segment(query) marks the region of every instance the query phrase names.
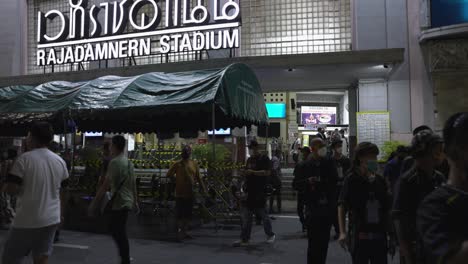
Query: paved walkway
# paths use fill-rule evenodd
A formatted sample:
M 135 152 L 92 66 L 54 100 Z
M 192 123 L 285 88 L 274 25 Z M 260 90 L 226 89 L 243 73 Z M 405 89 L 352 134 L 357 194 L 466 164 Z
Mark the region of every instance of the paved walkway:
M 246 248 L 232 248 L 231 243 L 239 237 L 239 227 L 231 230 L 221 230 L 216 232 L 211 228 L 202 228 L 194 231 L 195 239 L 184 243 L 176 243 L 136 239 L 131 239 L 131 254 L 134 259 L 133 264 L 175 264 L 179 263 L 189 264 L 273 264 L 306 263 L 306 255 L 307 241 L 301 231 L 297 216 L 278 216 L 273 222 L 274 229 L 277 234 L 277 242 L 273 245 L 266 244 L 263 230 L 260 226 L 256 226 L 253 231 L 253 244 Z M 56 245 L 50 264 L 73 264 L 77 263 L 118 264 L 117 252 L 109 236 L 86 233 L 63 231 L 61 244 Z M 351 260 L 335 241 L 331 241 L 327 264 L 351 264 Z M 2 245 L 6 233 L 0 231 L 0 240 Z M 27 264 L 32 263 L 26 260 Z

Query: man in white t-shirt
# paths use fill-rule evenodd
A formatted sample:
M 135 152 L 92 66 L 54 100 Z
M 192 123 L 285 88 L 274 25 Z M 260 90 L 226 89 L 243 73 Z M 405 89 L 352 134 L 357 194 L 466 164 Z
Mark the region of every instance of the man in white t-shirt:
M 68 178 L 68 172 L 65 161 L 47 148 L 53 137 L 53 130 L 49 123 L 42 122 L 32 124 L 27 140 L 27 144 L 31 150 L 18 157 L 7 177 L 4 191 L 10 194 L 16 194 L 18 198 L 16 215 L 4 246 L 2 263 L 14 264 L 21 263 L 25 257 L 31 253 L 35 264 L 46 264 L 51 253 L 54 235 L 62 218 L 60 191 L 63 181 Z

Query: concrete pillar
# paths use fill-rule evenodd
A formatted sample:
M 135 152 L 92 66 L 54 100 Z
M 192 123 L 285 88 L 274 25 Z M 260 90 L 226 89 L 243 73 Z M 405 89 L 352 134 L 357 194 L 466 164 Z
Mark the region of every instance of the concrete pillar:
M 349 108 L 348 106 L 349 114 L 349 149 L 350 157 L 352 157 L 354 152 L 354 150 L 357 144 L 357 117 L 356 115 L 358 107 L 357 104 L 358 100 L 357 93 L 357 89 L 354 85 L 348 89 L 348 97 L 349 103 L 348 101 Z

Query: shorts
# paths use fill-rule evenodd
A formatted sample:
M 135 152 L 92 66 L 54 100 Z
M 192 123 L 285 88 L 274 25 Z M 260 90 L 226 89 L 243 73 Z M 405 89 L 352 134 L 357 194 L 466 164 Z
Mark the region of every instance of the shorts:
M 193 202 L 194 204 L 193 198 L 176 198 L 176 215 L 178 219 L 191 219 L 193 214 Z
M 9 232 L 6 239 L 3 252 L 2 261 L 1 263 L 16 264 L 22 263 L 24 257 L 28 256 L 31 252 L 33 257 L 45 256 L 49 256 L 52 254 L 54 237 L 59 225 L 53 225 L 48 227 L 36 228 L 12 228 Z

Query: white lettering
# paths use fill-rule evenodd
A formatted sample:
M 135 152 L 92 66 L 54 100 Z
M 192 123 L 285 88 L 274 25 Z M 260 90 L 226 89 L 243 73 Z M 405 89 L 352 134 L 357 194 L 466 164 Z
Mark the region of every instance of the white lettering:
M 151 29 L 156 27 L 159 21 L 160 12 L 159 7 L 155 1 L 156 0 L 138 0 L 131 6 L 129 14 L 129 20 L 132 27 L 138 30 L 144 30 Z M 148 2 L 153 6 L 154 12 L 152 19 L 148 24 L 146 21 L 147 16 L 145 13 L 141 14 L 141 25 L 137 25 L 136 21 L 137 19 L 138 12 L 142 7 L 146 5 L 145 1 L 146 2 Z
M 231 35 L 229 31 L 230 30 L 224 30 L 223 33 L 224 37 L 223 42 L 223 48 L 238 48 L 239 46 L 239 33 L 238 29 L 234 29 L 232 32 L 232 37 Z
M 171 36 L 174 42 L 174 52 L 179 52 L 179 39 L 183 36 L 180 34 L 176 34 Z
M 138 55 L 143 56 L 150 55 L 151 53 L 151 39 L 149 38 L 145 39 L 141 39 L 140 42 L 140 54 Z
M 192 46 L 190 42 L 190 37 L 187 33 L 183 35 L 180 46 L 180 51 L 192 51 Z
M 46 54 L 45 50 L 39 49 L 41 50 L 37 50 L 36 57 L 37 57 L 37 61 L 36 65 L 39 66 L 41 66 L 45 64 L 45 54 Z
M 75 50 L 74 55 L 75 53 L 74 61 L 77 62 L 82 62 L 84 60 L 85 52 L 84 47 L 82 46 L 78 46 L 74 48 L 76 49 Z
M 68 47 L 65 53 L 64 63 L 74 63 L 73 51 L 72 47 Z
M 127 44 L 128 46 L 128 41 L 120 41 L 119 44 L 119 58 L 123 58 L 128 56 L 128 48 Z
M 197 32 L 195 32 L 193 36 L 193 50 L 195 51 L 199 51 L 203 50 L 203 49 L 205 45 L 205 35 L 201 33 Z
M 118 42 L 110 42 L 108 46 L 109 50 L 109 59 L 113 59 L 118 57 Z
M 85 18 L 86 14 L 85 13 L 85 8 L 81 5 L 83 5 L 83 0 L 79 0 L 76 4 L 72 3 L 74 2 L 73 0 L 69 0 L 70 8 L 70 21 L 69 38 L 76 38 L 76 32 L 77 28 L 80 32 L 78 32 L 79 36 L 79 37 L 83 38 L 85 35 Z
M 223 6 L 221 11 L 221 15 L 219 15 L 219 0 L 214 0 L 214 19 L 215 21 L 232 20 L 236 20 L 240 13 L 240 8 L 238 4 L 233 0 L 228 0 Z M 233 10 L 235 11 L 230 15 L 228 14 Z
M 160 44 L 161 48 L 160 47 L 160 52 L 165 54 L 170 52 L 171 47 L 170 46 L 170 37 L 165 35 L 166 36 L 162 36 L 160 40 Z
M 55 36 L 51 37 L 47 35 L 47 33 L 44 34 L 44 38 L 48 41 L 54 41 L 59 39 L 65 32 L 66 27 L 67 23 L 67 19 L 66 21 L 64 14 L 57 10 L 52 10 L 45 14 L 45 18 L 50 18 L 52 21 L 55 17 L 59 17 L 60 19 L 61 26 L 59 31 Z
M 47 60 L 47 64 L 49 65 L 52 64 L 56 64 L 56 56 L 55 51 L 54 49 L 50 49 L 49 52 Z
M 96 54 L 96 60 L 106 60 L 108 57 L 108 44 L 107 42 L 105 43 L 97 43 L 95 48 Z
M 134 39 L 133 39 L 129 41 L 128 50 L 129 50 L 128 52 L 128 56 L 138 56 L 138 41 Z
M 109 34 L 109 3 L 107 2 L 103 2 L 105 3 L 100 3 L 100 6 L 104 7 L 105 11 L 104 20 L 104 33 L 105 35 Z
M 95 60 L 95 56 L 93 48 L 93 46 L 88 44 L 86 47 L 84 61 L 91 61 Z
M 216 39 L 215 36 L 215 32 L 210 32 L 210 45 L 211 49 L 218 50 L 216 49 L 221 49 L 221 48 L 223 44 L 222 42 L 223 40 L 221 32 L 218 32 L 217 35 L 217 43 L 215 43 Z

